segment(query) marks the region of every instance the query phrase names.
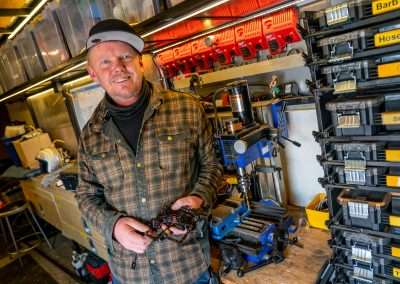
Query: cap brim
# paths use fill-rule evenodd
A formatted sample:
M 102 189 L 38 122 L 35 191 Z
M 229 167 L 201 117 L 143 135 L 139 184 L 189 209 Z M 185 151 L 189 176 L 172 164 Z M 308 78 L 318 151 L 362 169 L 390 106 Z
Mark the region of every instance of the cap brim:
M 113 41 L 119 41 L 124 42 L 130 45 L 134 48 L 139 52 L 141 53 L 143 51 L 144 45 L 144 41 L 138 36 L 134 34 L 122 31 L 108 31 L 106 32 L 98 33 L 89 37 L 86 44 L 86 48 L 89 49 L 94 46 L 102 42 Z

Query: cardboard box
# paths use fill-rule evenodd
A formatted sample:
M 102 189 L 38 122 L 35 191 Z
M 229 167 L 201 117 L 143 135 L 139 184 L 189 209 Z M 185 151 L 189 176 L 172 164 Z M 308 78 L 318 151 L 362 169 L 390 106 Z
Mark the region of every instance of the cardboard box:
M 27 140 L 18 140 L 13 142 L 13 144 L 23 167 L 31 169 L 35 169 L 40 167 L 39 162 L 35 158 L 41 149 L 54 146 L 53 145 L 49 136 L 46 132 Z

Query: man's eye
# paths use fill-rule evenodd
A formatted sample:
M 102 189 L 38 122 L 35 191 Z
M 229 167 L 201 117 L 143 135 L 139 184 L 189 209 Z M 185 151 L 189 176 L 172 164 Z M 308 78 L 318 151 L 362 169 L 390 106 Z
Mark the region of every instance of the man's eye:
M 106 59 L 100 61 L 100 65 L 103 67 L 108 66 L 110 63 L 110 61 Z
M 128 61 L 132 59 L 132 56 L 128 54 L 126 54 L 122 56 L 121 59 L 125 61 Z

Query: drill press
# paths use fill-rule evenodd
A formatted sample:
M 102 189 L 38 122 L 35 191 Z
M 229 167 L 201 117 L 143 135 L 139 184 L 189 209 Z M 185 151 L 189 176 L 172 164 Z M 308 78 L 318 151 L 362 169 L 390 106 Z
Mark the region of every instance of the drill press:
M 240 128 L 234 127 L 227 131 L 218 131 L 217 139 L 220 153 L 224 167 L 235 167 L 238 183 L 237 187 L 242 196 L 239 200 L 229 199 L 216 207 L 212 212 L 211 237 L 218 242 L 221 249 L 224 262 L 224 271 L 226 272 L 232 269 L 236 270 L 239 276 L 272 262 L 279 262 L 283 260 L 283 251 L 289 242 L 289 235 L 295 231 L 292 220 L 287 214 L 287 209 L 280 207 L 280 201 L 266 200 L 252 200 L 252 180 L 246 168 L 260 158 L 273 158 L 275 149 L 279 138 L 279 130 L 265 125 L 261 125 L 255 122 L 252 109 L 247 82 L 243 80 L 231 83 L 226 86 L 229 96 L 233 117 L 242 123 Z

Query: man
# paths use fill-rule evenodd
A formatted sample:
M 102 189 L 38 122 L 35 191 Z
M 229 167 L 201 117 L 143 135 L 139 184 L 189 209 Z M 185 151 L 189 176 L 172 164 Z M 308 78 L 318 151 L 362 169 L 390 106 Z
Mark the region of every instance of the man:
M 215 190 L 221 174 L 221 169 L 214 155 L 212 133 L 204 112 L 199 103 L 189 95 L 158 89 L 144 79 L 141 55 L 144 44 L 143 40 L 137 36 L 129 25 L 119 20 L 111 19 L 97 23 L 91 30 L 87 41 L 88 57 L 88 72 L 94 81 L 98 82 L 106 91 L 105 98 L 99 105 L 83 130 L 80 139 L 79 161 L 80 177 L 76 196 L 81 210 L 85 218 L 104 234 L 110 255 L 110 263 L 114 283 L 185 283 L 208 283 L 209 275 L 209 257 L 207 251 L 208 240 L 198 240 L 194 231 L 190 233 L 182 245 L 170 240 L 154 241 L 146 234 L 150 229 L 146 223 L 158 215 L 165 205 L 172 204 L 172 209 L 176 210 L 184 206 L 209 210 L 215 198 Z M 185 232 L 172 228 L 172 234 L 180 235 Z

